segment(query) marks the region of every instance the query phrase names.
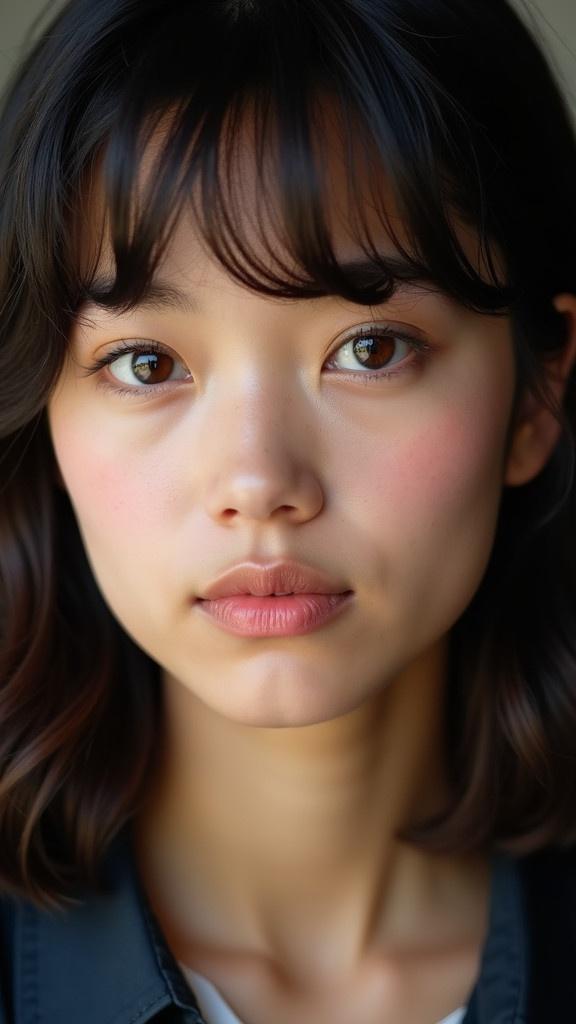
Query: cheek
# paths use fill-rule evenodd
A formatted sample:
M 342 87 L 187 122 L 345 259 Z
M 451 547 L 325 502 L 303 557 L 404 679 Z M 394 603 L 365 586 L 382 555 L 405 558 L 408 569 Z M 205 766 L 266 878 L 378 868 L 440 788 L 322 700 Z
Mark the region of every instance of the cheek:
M 473 406 L 468 409 L 449 407 L 426 420 L 426 428 L 411 433 L 366 462 L 357 481 L 356 501 L 364 561 L 370 563 L 374 593 L 383 595 L 383 605 L 377 601 L 376 615 L 396 615 L 398 624 L 415 614 L 426 639 L 449 629 L 469 604 L 483 577 L 493 545 L 502 490 L 502 457 L 506 424 L 495 422 L 494 414 Z
M 413 521 L 425 528 L 429 517 L 430 530 L 436 528 L 444 521 L 448 524 L 474 506 L 478 509 L 491 503 L 490 494 L 500 482 L 500 462 L 502 438 L 491 421 L 483 422 L 476 414 L 455 410 L 447 410 L 421 432 L 400 443 L 391 458 L 378 467 L 378 492 L 381 500 L 393 498 L 392 506 L 400 522 L 407 524 Z
M 163 464 L 152 446 L 152 456 L 147 458 L 137 446 L 105 429 L 88 429 L 79 416 L 75 421 L 77 429 L 71 431 L 64 426 L 67 417 L 57 418 L 52 423 L 52 440 L 62 476 L 75 514 L 88 562 L 106 603 L 128 634 L 145 649 L 147 636 L 153 636 L 169 604 L 165 602 L 166 578 L 173 583 L 178 577 L 180 564 L 172 540 L 173 533 L 166 512 L 169 482 L 158 469 Z
M 156 500 L 162 495 L 162 461 L 160 448 L 151 437 L 146 440 L 136 437 L 117 423 L 110 424 L 87 404 L 75 399 L 68 401 L 64 399 L 49 408 L 48 418 L 53 447 L 62 477 L 83 532 L 106 534 L 112 538 L 129 529 L 135 530 L 146 520 L 152 521 L 162 514 L 155 509 Z M 115 529 L 110 532 L 111 523 Z
M 162 479 L 160 458 L 155 459 L 154 447 L 148 459 L 116 431 L 110 433 L 102 423 L 99 430 L 90 426 L 77 411 L 69 410 L 69 415 L 59 409 L 50 422 L 53 447 L 64 483 L 73 507 L 89 560 L 97 578 L 109 588 L 126 576 L 138 576 L 150 562 L 151 548 L 162 545 L 162 538 L 165 533 L 166 481 Z M 74 419 L 75 429 L 70 431 L 68 424 Z
M 60 445 L 55 438 L 55 443 L 62 475 L 79 520 L 85 528 L 108 532 L 107 524 L 113 523 L 117 532 L 124 530 L 133 525 L 136 512 L 146 515 L 149 510 L 150 480 L 144 475 L 132 472 L 130 465 L 123 470 L 120 459 L 112 457 L 92 440 L 77 444 L 72 440 Z

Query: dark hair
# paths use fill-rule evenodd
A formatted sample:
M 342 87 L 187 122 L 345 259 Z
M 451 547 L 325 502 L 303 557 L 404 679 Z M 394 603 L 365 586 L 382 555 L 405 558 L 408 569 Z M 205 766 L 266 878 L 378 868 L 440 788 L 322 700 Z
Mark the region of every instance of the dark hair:
M 126 310 L 146 292 L 180 209 L 194 201 L 197 221 L 212 251 L 235 280 L 262 293 L 290 298 L 334 294 L 365 305 L 385 301 L 403 277 L 426 282 L 474 311 L 510 316 L 517 370 L 516 403 L 530 389 L 562 424 L 562 435 L 543 471 L 525 486 L 504 488 L 493 552 L 480 588 L 452 631 L 447 703 L 448 766 L 454 799 L 441 817 L 413 828 L 408 838 L 430 849 L 466 851 L 491 843 L 520 852 L 576 840 L 576 578 L 574 522 L 575 382 L 570 379 L 562 409 L 546 387 L 542 358 L 566 344 L 565 321 L 550 304 L 554 294 L 576 291 L 576 148 L 567 112 L 539 46 L 503 0 L 159 0 L 70 0 L 31 50 L 9 86 L 0 125 L 0 716 L 0 886 L 41 906 L 63 906 L 82 885 L 95 884 L 105 847 L 136 812 L 150 776 L 155 736 L 163 718 L 159 668 L 125 633 L 106 605 L 91 573 L 69 498 L 58 482 L 45 409 L 63 365 L 71 326 L 96 270 L 80 268 L 78 230 L 88 189 L 95 179 L 103 184 L 117 277 L 100 295 L 101 304 Z M 359 201 L 355 227 L 372 269 L 361 277 L 344 273 L 333 252 L 323 205 L 320 104 L 328 96 L 340 114 L 348 181 L 354 182 L 359 151 L 380 163 L 374 187 L 386 177 L 404 221 L 407 238 L 396 238 L 380 196 L 381 219 L 395 239 L 402 261 L 385 260 L 371 240 Z M 253 116 L 255 153 L 263 176 L 263 154 L 276 153 L 279 246 L 262 262 L 248 244 L 230 180 L 239 126 L 249 109 Z M 134 186 L 144 149 L 161 121 L 165 139 L 141 204 L 134 204 Z M 469 260 L 458 238 L 457 222 L 473 227 L 480 242 L 481 268 Z M 262 239 L 274 218 L 262 216 Z M 263 210 L 269 193 L 262 177 Z

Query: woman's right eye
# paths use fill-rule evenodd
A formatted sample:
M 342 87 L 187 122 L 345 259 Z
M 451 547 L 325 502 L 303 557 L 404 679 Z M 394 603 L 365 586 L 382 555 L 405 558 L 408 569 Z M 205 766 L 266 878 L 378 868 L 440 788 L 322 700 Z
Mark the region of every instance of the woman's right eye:
M 111 376 L 125 387 L 122 393 L 127 394 L 160 389 L 161 385 L 177 380 L 188 380 L 191 376 L 185 365 L 156 341 L 131 341 L 126 340 L 86 369 L 86 375 L 93 375 L 107 366 Z M 102 379 L 100 383 L 103 387 L 121 391 L 108 381 Z

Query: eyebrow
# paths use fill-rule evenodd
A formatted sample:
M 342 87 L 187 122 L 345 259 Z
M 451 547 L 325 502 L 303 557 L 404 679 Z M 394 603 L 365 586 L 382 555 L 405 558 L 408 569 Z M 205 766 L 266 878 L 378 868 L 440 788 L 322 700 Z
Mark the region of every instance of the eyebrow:
M 189 314 L 198 314 L 202 307 L 196 296 L 159 278 L 149 281 L 134 308 L 158 311 L 173 309 Z M 360 256 L 338 264 L 343 273 L 351 279 L 355 287 L 362 289 L 373 287 L 384 279 L 382 269 L 372 260 Z M 432 278 L 418 265 L 398 256 L 382 257 L 390 276 L 399 284 L 432 284 Z M 98 276 L 84 290 L 79 312 L 91 306 L 108 310 L 112 308 L 106 299 L 114 284 L 114 277 Z M 330 297 L 332 293 L 314 296 L 316 300 Z
M 134 308 L 156 310 L 177 309 L 185 313 L 191 314 L 200 312 L 200 305 L 197 299 L 184 290 L 159 279 L 153 279 L 147 283 L 143 293 Z M 100 276 L 93 279 L 90 285 L 83 289 L 83 297 L 78 312 L 82 312 L 88 307 L 95 307 L 110 310 L 114 308 L 107 300 L 115 282 L 113 277 Z

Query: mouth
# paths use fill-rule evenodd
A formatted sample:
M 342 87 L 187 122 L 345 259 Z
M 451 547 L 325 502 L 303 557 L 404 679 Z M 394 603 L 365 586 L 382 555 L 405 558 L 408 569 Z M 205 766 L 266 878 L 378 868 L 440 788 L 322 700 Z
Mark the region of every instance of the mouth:
M 213 599 L 198 599 L 201 612 L 207 615 L 219 627 L 232 634 L 255 637 L 292 636 L 303 635 L 326 625 L 350 604 L 355 591 L 350 590 L 340 593 L 327 593 L 292 592 L 258 596 L 247 593 L 224 596 Z

